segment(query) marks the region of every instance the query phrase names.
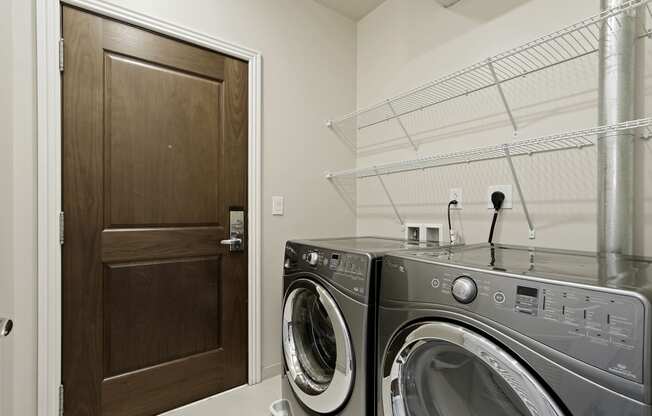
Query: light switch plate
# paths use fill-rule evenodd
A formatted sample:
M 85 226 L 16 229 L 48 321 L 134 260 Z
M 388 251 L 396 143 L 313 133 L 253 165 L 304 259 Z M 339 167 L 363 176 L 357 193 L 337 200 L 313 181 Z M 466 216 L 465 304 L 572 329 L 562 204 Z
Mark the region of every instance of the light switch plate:
M 501 208 L 502 209 L 513 209 L 513 196 L 512 185 L 495 185 L 488 187 L 487 198 L 487 209 L 494 209 L 493 204 L 491 200 L 491 196 L 493 192 L 498 191 L 505 193 L 505 199 Z
M 272 215 L 275 215 L 280 216 L 284 215 L 284 197 L 282 196 L 273 196 L 272 199 Z

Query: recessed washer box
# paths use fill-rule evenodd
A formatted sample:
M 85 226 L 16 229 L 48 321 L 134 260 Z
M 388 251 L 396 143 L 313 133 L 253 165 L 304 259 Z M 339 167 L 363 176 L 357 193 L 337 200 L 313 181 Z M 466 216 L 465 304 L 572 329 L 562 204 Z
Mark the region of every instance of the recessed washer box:
M 409 241 L 420 242 L 436 242 L 438 243 L 443 241 L 443 229 L 441 224 L 406 223 L 405 226 L 405 239 Z

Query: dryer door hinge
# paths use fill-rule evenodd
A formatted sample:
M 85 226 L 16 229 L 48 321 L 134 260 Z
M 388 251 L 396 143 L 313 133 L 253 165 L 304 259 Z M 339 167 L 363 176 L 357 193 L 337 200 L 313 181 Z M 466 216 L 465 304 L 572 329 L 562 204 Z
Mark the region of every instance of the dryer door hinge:
M 62 383 L 59 387 L 59 409 L 58 414 L 59 416 L 63 416 L 64 414 L 64 387 Z
M 64 212 L 60 212 L 59 215 L 59 236 L 60 244 L 63 245 L 64 243 L 65 229 L 64 216 Z
M 59 68 L 60 72 L 64 72 L 64 39 L 60 37 L 59 44 Z

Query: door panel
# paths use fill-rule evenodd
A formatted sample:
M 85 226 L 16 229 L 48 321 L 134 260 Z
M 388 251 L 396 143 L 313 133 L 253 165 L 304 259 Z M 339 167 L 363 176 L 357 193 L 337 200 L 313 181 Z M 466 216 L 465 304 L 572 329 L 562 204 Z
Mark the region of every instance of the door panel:
M 63 375 L 66 415 L 153 415 L 247 382 L 247 252 L 231 252 L 218 241 L 228 238 L 229 208 L 247 206 L 247 63 L 69 7 L 62 8 L 66 66 L 63 76 L 63 205 L 67 222 L 63 252 Z
M 223 200 L 218 193 L 218 182 L 207 178 L 217 178 L 220 171 L 221 121 L 218 116 L 222 114 L 222 83 L 129 58 L 107 54 L 105 58 L 105 155 L 106 177 L 109 193 L 106 197 L 106 225 L 111 227 L 130 226 L 189 224 L 218 224 L 219 205 Z
M 110 264 L 104 274 L 104 298 L 105 376 L 114 376 L 193 354 L 220 349 L 219 267 L 220 257 L 191 259 L 182 261 L 175 260 L 149 263 Z

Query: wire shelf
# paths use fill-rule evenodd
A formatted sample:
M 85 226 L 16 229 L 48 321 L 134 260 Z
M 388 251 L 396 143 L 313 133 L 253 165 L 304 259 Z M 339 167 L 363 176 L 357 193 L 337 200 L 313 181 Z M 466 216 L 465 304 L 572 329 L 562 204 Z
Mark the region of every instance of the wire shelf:
M 493 159 L 504 158 L 508 156 L 517 156 L 575 148 L 580 148 L 594 145 L 598 136 L 639 129 L 645 129 L 645 134 L 641 136 L 645 138 L 652 136 L 652 117 L 631 121 L 550 135 L 508 143 L 476 148 L 468 150 L 441 154 L 420 158 L 388 163 L 367 167 L 340 171 L 326 174 L 326 179 L 353 177 L 358 179 L 433 168 Z
M 619 26 L 624 14 L 638 8 L 644 9 L 645 17 L 639 20 L 638 37 L 651 36 L 652 32 L 647 26 L 647 21 L 652 15 L 652 11 L 649 4 L 652 0 L 630 0 L 617 7 L 602 12 L 587 19 L 485 60 L 377 104 L 328 122 L 329 128 L 355 151 L 359 150 L 357 136 L 362 130 L 396 119 L 396 128 L 416 151 L 418 146 L 402 119 L 407 115 L 464 97 L 496 86 L 515 131 L 517 126 L 501 87 L 501 84 L 583 57 L 594 54 L 598 49 L 602 30 L 614 30 L 614 26 Z

